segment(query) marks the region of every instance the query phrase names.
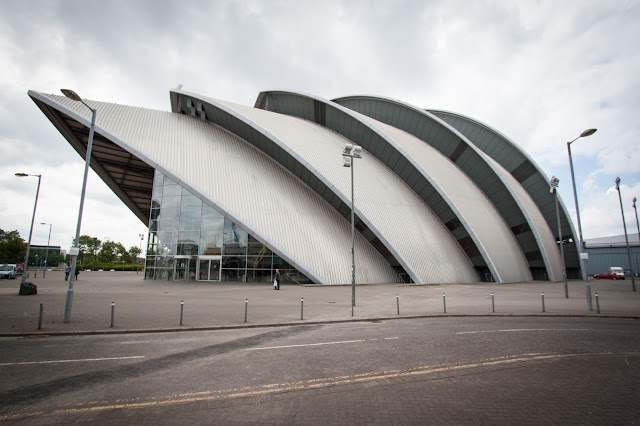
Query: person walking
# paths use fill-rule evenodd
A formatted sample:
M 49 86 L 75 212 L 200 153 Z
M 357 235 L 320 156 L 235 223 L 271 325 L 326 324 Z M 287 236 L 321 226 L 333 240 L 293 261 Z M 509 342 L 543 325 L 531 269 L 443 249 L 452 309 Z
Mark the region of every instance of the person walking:
M 279 270 L 280 269 L 276 269 L 275 280 L 277 283 L 276 289 L 279 290 L 280 290 L 280 280 L 281 278 Z
M 75 272 L 75 281 L 77 281 L 78 280 L 79 268 L 76 267 Z
M 65 281 L 67 281 L 70 273 L 70 269 L 71 269 L 68 263 L 65 268 Z

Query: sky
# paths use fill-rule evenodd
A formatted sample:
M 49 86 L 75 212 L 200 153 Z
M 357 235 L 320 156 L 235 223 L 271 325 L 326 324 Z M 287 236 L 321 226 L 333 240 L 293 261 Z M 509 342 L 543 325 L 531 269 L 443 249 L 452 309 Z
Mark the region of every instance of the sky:
M 136 0 L 117 1 L 34 0 L 28 2 L 4 1 L 0 10 L 0 125 L 0 229 L 17 231 L 28 240 L 38 178 L 14 176 L 18 172 L 42 176 L 31 244 L 46 245 L 51 224 L 51 243 L 68 250 L 75 235 L 85 161 L 77 154 L 27 95 L 28 90 L 59 94 L 61 88 L 70 88 L 86 99 L 170 111 L 169 91 L 182 83 L 183 90 L 252 107 L 261 90 L 287 90 L 308 93 L 328 99 L 360 93 L 397 99 L 418 107 L 453 111 L 484 122 L 517 143 L 547 175 L 560 178 L 559 193 L 577 228 L 567 144 L 589 128 L 598 128 L 596 133 L 571 144 L 584 239 L 624 234 L 624 230 L 615 179 L 621 177 L 621 193 L 628 233 L 637 233 L 633 197 L 640 197 L 640 9 L 640 1 L 506 0 L 343 0 L 237 0 L 194 1 Z M 135 217 L 92 170 L 87 183 L 81 234 L 143 248 L 148 226 Z

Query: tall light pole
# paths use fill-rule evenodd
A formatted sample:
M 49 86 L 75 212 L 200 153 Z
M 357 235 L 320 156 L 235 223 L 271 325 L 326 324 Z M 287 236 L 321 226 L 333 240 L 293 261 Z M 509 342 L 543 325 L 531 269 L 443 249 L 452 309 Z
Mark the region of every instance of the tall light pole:
M 355 252 L 354 248 L 355 244 L 354 210 L 354 164 L 352 159 L 362 158 L 362 149 L 360 146 L 346 143 L 342 154 L 344 162 L 342 166 L 351 168 L 351 199 L 352 203 L 351 210 L 351 232 L 352 246 L 351 250 L 352 256 L 352 306 L 351 315 L 354 316 L 355 298 Z
M 557 177 L 553 176 L 550 181 L 550 192 L 554 194 L 557 221 L 558 235 L 560 250 L 562 266 L 562 271 L 564 283 L 565 298 L 569 298 L 568 286 L 566 270 L 565 262 L 564 258 L 563 239 L 561 229 L 559 208 L 558 204 L 557 189 L 559 183 L 559 179 Z
M 616 185 L 616 189 L 618 192 L 621 210 L 622 215 L 622 219 L 625 233 L 625 237 L 627 250 L 629 266 L 631 274 L 632 284 L 632 288 L 635 293 L 636 291 L 635 279 L 633 269 L 631 261 L 630 250 L 627 231 L 624 213 L 622 201 L 621 197 L 620 184 L 621 179 L 618 176 L 615 181 Z
M 140 254 L 142 253 L 141 246 L 142 242 L 144 238 L 144 236 L 143 234 L 139 234 L 140 242 Z M 139 272 L 139 264 L 136 258 L 136 263 L 138 264 L 137 269 L 137 275 Z
M 635 196 L 633 199 L 633 206 L 635 213 L 637 227 L 638 233 L 638 239 L 640 243 L 640 224 L 638 220 L 637 208 L 636 207 L 637 198 Z M 640 272 L 640 268 L 638 268 L 638 258 L 636 254 L 636 261 L 637 267 L 636 272 Z
M 591 292 L 586 266 L 585 259 L 582 252 L 585 248 L 584 243 L 581 225 L 580 214 L 577 195 L 571 151 L 571 144 L 580 138 L 589 136 L 595 133 L 598 129 L 588 129 L 583 132 L 578 137 L 571 141 L 567 142 L 567 146 L 569 155 L 570 166 L 573 188 L 575 204 L 578 223 L 579 235 L 579 242 L 578 253 L 580 257 L 580 261 L 583 277 L 585 284 L 585 288 L 588 310 L 593 311 Z
M 78 94 L 71 90 L 67 89 L 61 89 L 62 93 L 68 98 L 75 101 L 80 102 L 88 108 L 92 112 L 92 116 L 85 162 L 85 166 L 82 189 L 80 201 L 74 245 L 70 251 L 72 258 L 72 263 L 69 278 L 69 285 L 66 298 L 64 318 L 64 323 L 69 323 L 71 313 L 73 297 L 73 286 L 77 261 L 77 257 L 79 253 L 79 240 L 84 202 L 88 172 L 90 164 L 91 153 L 93 140 L 96 115 L 97 111 L 86 104 Z
M 50 228 L 49 233 L 47 247 L 46 255 L 45 260 L 45 267 L 43 271 L 43 278 L 45 278 L 46 269 L 48 264 L 48 255 L 50 243 L 50 239 L 51 233 L 52 224 L 42 222 L 41 225 L 49 225 Z
M 24 173 L 15 173 L 15 176 L 19 177 L 38 176 L 38 182 L 37 189 L 34 206 L 31 224 L 25 259 L 22 277 L 21 278 L 21 285 L 25 283 L 28 267 L 28 262 L 30 250 L 30 244 L 32 235 L 33 227 L 37 205 L 39 193 L 40 184 L 41 180 L 41 175 L 28 174 Z

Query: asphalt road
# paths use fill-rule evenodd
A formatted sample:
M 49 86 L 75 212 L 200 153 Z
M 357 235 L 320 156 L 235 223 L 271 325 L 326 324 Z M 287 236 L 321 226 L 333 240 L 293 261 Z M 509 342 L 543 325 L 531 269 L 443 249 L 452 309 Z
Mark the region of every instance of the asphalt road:
M 138 424 L 199 423 L 210 424 L 373 424 L 640 424 L 640 323 L 636 320 L 589 318 L 508 318 L 438 318 L 391 321 L 151 334 L 15 338 L 0 338 L 0 421 L 30 424 L 113 423 Z

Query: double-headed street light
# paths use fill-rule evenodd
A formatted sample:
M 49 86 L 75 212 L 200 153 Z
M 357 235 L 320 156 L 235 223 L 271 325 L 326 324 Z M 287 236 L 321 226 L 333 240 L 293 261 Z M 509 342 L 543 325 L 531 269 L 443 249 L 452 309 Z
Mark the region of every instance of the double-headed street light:
M 635 196 L 633 199 L 633 209 L 634 207 L 636 221 L 638 233 L 638 239 L 640 243 L 640 224 L 638 220 L 637 208 L 636 207 L 637 198 Z M 637 265 L 636 272 L 640 272 L 640 265 L 638 265 L 638 258 L 636 255 L 636 263 Z
M 144 236 L 143 234 L 139 234 L 140 242 L 140 254 L 142 253 L 141 246 L 142 242 L 144 238 Z M 136 261 L 137 265 L 138 265 L 136 269 L 138 275 L 139 267 L 139 263 L 136 258 Z
M 69 276 L 69 284 L 65 306 L 64 322 L 69 324 L 73 298 L 73 286 L 77 261 L 77 257 L 79 253 L 79 241 L 86 186 L 91 155 L 96 115 L 97 111 L 86 104 L 78 94 L 71 90 L 67 89 L 61 89 L 62 93 L 68 98 L 75 101 L 80 102 L 88 108 L 92 112 L 92 116 L 85 161 L 85 166 L 83 182 L 79 208 L 75 238 L 74 243 L 74 247 L 71 248 L 70 253 L 72 256 L 72 263 Z
M 589 136 L 595 133 L 598 129 L 588 129 L 583 132 L 575 139 L 567 143 L 568 153 L 569 153 L 570 167 L 572 180 L 574 196 L 576 212 L 578 222 L 579 240 L 578 254 L 580 257 L 580 263 L 585 284 L 585 288 L 587 303 L 588 311 L 593 311 L 591 292 L 588 276 L 586 269 L 586 265 L 584 256 L 582 252 L 584 248 L 584 243 L 581 225 L 580 214 L 577 195 L 571 151 L 571 144 L 580 138 Z
M 37 189 L 34 206 L 30 230 L 27 246 L 23 272 L 21 279 L 21 285 L 25 283 L 27 272 L 28 266 L 28 262 L 30 250 L 30 244 L 32 235 L 33 227 L 37 205 L 39 193 L 40 184 L 41 180 L 41 175 L 28 174 L 24 173 L 15 173 L 15 176 L 19 177 L 38 176 L 38 182 Z
M 354 248 L 355 244 L 354 210 L 354 164 L 352 159 L 362 158 L 362 149 L 360 146 L 346 143 L 342 154 L 344 162 L 342 166 L 351 168 L 351 199 L 352 203 L 351 210 L 351 219 L 352 259 L 352 310 L 351 314 L 354 315 L 355 299 L 355 252 Z
M 45 266 L 43 272 L 43 276 L 41 277 L 45 278 L 46 269 L 48 264 L 48 255 L 50 244 L 50 240 L 52 224 L 42 222 L 41 225 L 49 225 L 50 228 L 49 233 L 47 247 L 46 255 L 45 260 Z
M 565 262 L 564 257 L 563 239 L 561 229 L 560 216 L 557 193 L 557 188 L 559 183 L 559 179 L 557 177 L 553 176 L 550 181 L 550 192 L 554 194 L 556 213 L 557 218 L 558 238 L 560 249 L 561 258 L 563 279 L 564 281 L 565 298 L 569 298 L 568 286 L 566 270 Z
M 625 219 L 622 201 L 621 197 L 620 184 L 621 180 L 618 176 L 615 181 L 616 185 L 616 189 L 618 192 L 622 217 L 623 224 L 625 233 L 625 237 L 627 250 L 629 266 L 631 275 L 632 283 L 632 288 L 634 292 L 636 291 L 635 278 L 631 261 L 629 242 L 628 237 Z

